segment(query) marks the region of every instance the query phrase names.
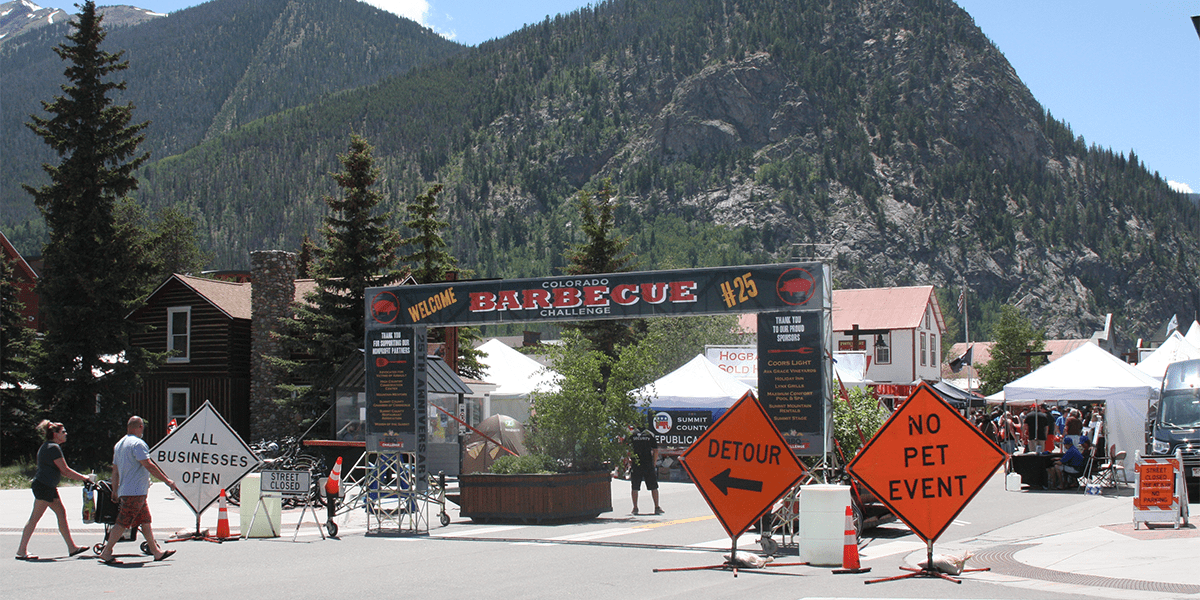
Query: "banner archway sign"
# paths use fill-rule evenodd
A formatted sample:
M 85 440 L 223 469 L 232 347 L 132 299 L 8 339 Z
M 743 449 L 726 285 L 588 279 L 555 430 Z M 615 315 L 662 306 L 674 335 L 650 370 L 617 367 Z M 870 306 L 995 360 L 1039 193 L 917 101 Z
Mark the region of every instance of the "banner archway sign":
M 425 458 L 428 402 L 425 381 L 427 328 L 513 323 L 529 323 L 744 313 L 758 313 L 760 402 L 794 454 L 817 456 L 825 454 L 832 416 L 831 341 L 831 281 L 828 269 L 821 263 L 776 264 L 502 280 L 456 281 L 437 284 L 368 288 L 365 293 L 366 439 L 368 452 L 392 451 L 413 454 L 415 482 L 426 486 Z

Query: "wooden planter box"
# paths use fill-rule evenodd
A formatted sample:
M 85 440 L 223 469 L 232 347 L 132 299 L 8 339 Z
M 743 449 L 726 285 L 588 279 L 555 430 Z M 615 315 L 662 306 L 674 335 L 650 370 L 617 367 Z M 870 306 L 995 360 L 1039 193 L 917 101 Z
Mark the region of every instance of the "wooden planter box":
M 611 476 L 609 472 L 587 472 L 581 473 L 507 475 L 478 473 L 461 475 L 459 479 L 460 495 L 460 515 L 481 522 L 496 520 L 514 520 L 525 522 L 563 521 L 592 519 L 604 512 L 612 512 L 611 489 Z

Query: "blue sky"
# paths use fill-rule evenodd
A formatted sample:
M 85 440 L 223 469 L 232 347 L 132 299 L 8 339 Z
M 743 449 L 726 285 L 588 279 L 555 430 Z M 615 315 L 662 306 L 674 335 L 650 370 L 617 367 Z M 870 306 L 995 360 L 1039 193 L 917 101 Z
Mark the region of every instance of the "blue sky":
M 1189 18 L 1200 13 L 1200 1 L 1162 0 L 956 0 L 1003 53 L 1043 107 L 1091 144 L 1123 153 L 1133 150 L 1145 165 L 1179 188 L 1200 192 L 1200 39 Z M 581 0 L 367 0 L 370 4 L 419 22 L 457 42 L 472 45 L 513 32 L 525 24 L 539 22 L 547 16 L 567 12 L 589 3 Z M 122 3 L 166 13 L 200 3 L 195 0 L 99 0 L 98 5 Z M 41 5 L 58 7 L 73 12 L 75 0 L 42 0 Z

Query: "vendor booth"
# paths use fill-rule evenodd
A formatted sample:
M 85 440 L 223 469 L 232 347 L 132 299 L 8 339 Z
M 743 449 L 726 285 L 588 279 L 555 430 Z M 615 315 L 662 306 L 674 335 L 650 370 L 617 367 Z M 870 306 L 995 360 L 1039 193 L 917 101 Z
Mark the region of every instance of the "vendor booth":
M 648 385 L 633 391 L 634 397 L 650 399 L 649 418 L 660 444 L 660 477 L 667 480 L 686 480 L 686 474 L 679 463 L 677 456 L 709 428 L 711 424 L 748 391 L 752 391 L 752 387 L 723 370 L 703 355 L 698 355 L 682 367 Z
M 1126 467 L 1132 473 L 1132 462 L 1136 451 L 1142 451 L 1145 446 L 1145 418 L 1150 401 L 1157 396 L 1159 384 L 1156 380 L 1093 344 L 1085 344 L 1055 361 L 1004 386 L 1004 398 L 1007 405 L 1058 404 L 1072 401 L 1091 402 L 1103 402 L 1105 406 L 1105 426 L 1107 443 L 1127 452 Z
M 1161 381 L 1165 374 L 1168 365 L 1175 362 L 1196 359 L 1200 359 L 1200 348 L 1189 342 L 1178 331 L 1174 331 L 1160 346 L 1135 366 L 1139 370 Z
M 560 376 L 533 359 L 510 347 L 501 341 L 493 338 L 477 348 L 484 354 L 479 360 L 483 367 L 482 379 L 497 386 L 489 395 L 483 408 L 483 418 L 498 414 L 505 414 L 523 422 L 528 421 L 530 414 L 530 395 L 535 391 L 551 392 L 557 390 L 557 381 Z

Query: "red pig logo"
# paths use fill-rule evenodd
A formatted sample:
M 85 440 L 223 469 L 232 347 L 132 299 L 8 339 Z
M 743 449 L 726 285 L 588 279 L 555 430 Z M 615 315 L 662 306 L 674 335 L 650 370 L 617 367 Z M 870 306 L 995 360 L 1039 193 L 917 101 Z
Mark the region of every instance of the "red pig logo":
M 394 321 L 399 313 L 398 304 L 394 296 L 389 292 L 381 292 L 375 296 L 371 304 L 371 316 L 377 322 L 386 324 Z
M 779 299 L 786 304 L 796 306 L 803 305 L 810 299 L 816 288 L 816 281 L 812 274 L 802 268 L 792 268 L 781 274 L 777 281 L 776 289 Z

